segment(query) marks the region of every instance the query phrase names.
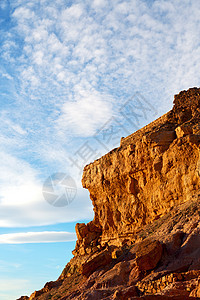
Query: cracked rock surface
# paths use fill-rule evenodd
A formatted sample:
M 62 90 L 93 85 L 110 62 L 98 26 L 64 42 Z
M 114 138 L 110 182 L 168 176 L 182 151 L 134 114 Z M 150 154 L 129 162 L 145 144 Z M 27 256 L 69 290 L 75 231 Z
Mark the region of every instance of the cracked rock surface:
M 123 299 L 200 299 L 200 150 L 200 88 L 192 88 L 187 91 L 183 91 L 174 97 L 174 106 L 172 110 L 163 116 L 129 136 L 122 139 L 120 147 L 113 150 L 84 168 L 82 181 L 83 187 L 89 190 L 95 213 L 94 220 L 86 224 L 76 224 L 77 241 L 72 260 L 67 264 L 57 281 L 47 283 L 42 290 L 34 292 L 30 297 L 23 297 L 19 299 L 39 300 L 54 299 Z

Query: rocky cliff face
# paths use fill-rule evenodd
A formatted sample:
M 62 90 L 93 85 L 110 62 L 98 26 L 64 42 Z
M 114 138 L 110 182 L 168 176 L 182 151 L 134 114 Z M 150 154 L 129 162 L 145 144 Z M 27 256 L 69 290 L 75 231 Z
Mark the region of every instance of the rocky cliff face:
M 105 244 L 121 246 L 129 240 L 134 241 L 135 234 L 145 225 L 150 223 L 168 213 L 173 207 L 190 199 L 199 190 L 200 182 L 199 178 L 200 166 L 200 154 L 199 150 L 200 134 L 200 91 L 197 89 L 192 89 L 187 92 L 182 92 L 175 97 L 173 110 L 149 125 L 121 141 L 121 146 L 101 158 L 93 163 L 85 167 L 82 182 L 83 186 L 89 190 L 91 199 L 94 207 L 95 217 L 93 221 L 86 226 L 93 232 L 97 232 L 96 236 L 97 240 L 92 238 L 88 240 L 89 236 L 86 229 L 85 238 L 82 234 L 84 225 L 77 225 L 77 232 L 78 240 L 75 254 L 91 251 L 87 248 L 93 248 L 91 241 L 98 245 L 104 246 Z
M 93 163 L 88 165 L 84 169 L 82 182 L 83 186 L 89 190 L 95 213 L 94 220 L 87 224 L 76 224 L 77 241 L 73 259 L 68 263 L 58 281 L 49 283 L 40 291 L 34 293 L 29 299 L 139 299 L 171 299 L 188 299 L 198 299 L 200 292 L 200 204 L 199 196 L 200 178 L 200 89 L 194 88 L 182 92 L 175 96 L 173 109 L 168 113 L 140 130 L 121 140 L 121 145 Z

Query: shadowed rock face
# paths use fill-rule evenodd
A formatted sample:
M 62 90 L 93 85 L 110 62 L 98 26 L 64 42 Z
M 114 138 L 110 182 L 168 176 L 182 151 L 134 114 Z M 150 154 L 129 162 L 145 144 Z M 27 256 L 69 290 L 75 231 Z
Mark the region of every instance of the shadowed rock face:
M 93 163 L 88 165 L 84 169 L 82 182 L 83 186 L 89 190 L 94 209 L 95 216 L 93 221 L 76 225 L 77 241 L 73 259 L 68 263 L 57 281 L 48 283 L 41 291 L 34 292 L 29 299 L 43 300 L 48 299 L 130 299 L 198 299 L 200 295 L 200 201 L 199 197 L 200 173 L 200 89 L 194 88 L 182 92 L 175 96 L 173 110 L 131 135 L 121 140 L 121 145 Z

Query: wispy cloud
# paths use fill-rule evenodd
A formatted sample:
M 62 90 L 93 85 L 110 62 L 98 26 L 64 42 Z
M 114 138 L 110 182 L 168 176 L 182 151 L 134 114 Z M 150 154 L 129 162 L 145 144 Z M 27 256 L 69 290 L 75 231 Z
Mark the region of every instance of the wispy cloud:
M 92 91 L 92 86 L 90 92 L 88 91 L 86 92 L 83 87 L 75 87 L 79 90 L 76 99 L 73 101 L 69 101 L 64 104 L 62 108 L 62 113 L 57 122 L 58 126 L 62 129 L 63 132 L 70 131 L 75 135 L 84 136 L 90 136 L 95 133 L 100 126 L 107 120 L 112 116 L 112 105 L 111 107 L 112 100 L 109 95 L 97 93 L 96 91 Z
M 92 156 L 80 162 L 80 169 L 76 169 L 70 158 L 76 161 L 78 150 L 87 142 L 97 153 L 101 152 L 100 144 L 94 142 L 93 134 L 100 129 L 106 130 L 105 124 L 109 124 L 117 131 L 116 123 L 111 124 L 112 116 L 118 118 L 119 109 L 138 90 L 157 111 L 156 117 L 166 112 L 172 107 L 173 95 L 183 89 L 200 85 L 199 63 L 200 59 L 200 28 L 199 24 L 200 8 L 200 1 L 176 0 L 114 0 L 72 1 L 22 0 L 14 1 L 0 0 L 0 125 L 0 227 L 27 227 L 78 221 L 93 218 L 92 206 L 87 192 L 80 188 L 80 176 L 83 166 L 97 157 Z M 42 195 L 43 181 L 54 172 L 69 173 L 76 181 L 78 188 L 76 197 L 70 205 L 60 208 L 49 205 Z M 74 237 L 66 233 L 28 233 L 13 233 L 0 236 L 1 247 L 8 247 L 2 243 L 48 242 L 68 240 Z M 9 281 L 4 276 L 0 281 L 0 298 L 8 300 L 40 288 L 40 283 L 32 287 L 33 283 L 10 275 Z M 150 110 L 148 117 L 141 120 L 140 127 L 155 119 L 155 114 Z M 117 132 L 116 136 L 115 146 L 119 145 L 121 132 Z M 112 148 L 112 143 L 110 143 L 104 152 Z M 47 277 L 44 282 L 51 280 Z
M 30 232 L 16 233 L 4 234 L 0 234 L 0 244 L 17 244 L 36 243 L 47 243 L 62 242 L 75 241 L 76 239 L 76 235 L 75 233 L 63 232 L 49 231 L 46 231 L 42 232 Z
M 0 71 L 1 123 L 0 142 L 2 166 L 1 176 L 2 184 L 0 190 L 1 226 L 19 224 L 19 218 L 23 218 L 21 223 L 35 224 L 42 221 L 39 211 L 45 212 L 44 224 L 58 221 L 58 211 L 46 207 L 40 193 L 43 179 L 53 171 L 63 170 L 73 172 L 69 159 L 84 140 L 90 137 L 109 120 L 111 116 L 115 115 L 124 102 L 137 91 L 140 91 L 151 104 L 156 107 L 160 116 L 171 108 L 174 94 L 183 89 L 198 85 L 200 81 L 199 68 L 200 55 L 199 28 L 200 1 L 141 1 L 123 0 L 109 1 L 105 0 L 83 1 L 77 0 L 70 4 L 63 0 L 54 2 L 35 0 L 19 1 L 1 1 L 2 18 L 0 59 L 2 67 Z M 79 196 L 76 205 L 85 206 L 84 210 L 75 211 L 75 202 L 66 209 L 65 218 L 70 220 L 92 215 L 90 203 L 85 197 Z M 64 213 L 61 212 L 60 220 L 64 221 Z M 148 121 L 153 120 L 154 116 L 150 114 Z
M 42 98 L 43 104 L 50 103 L 52 99 L 61 111 L 68 105 L 68 100 L 77 103 L 79 99 L 87 103 L 87 97 L 80 95 L 77 85 L 81 84 L 85 94 L 91 95 L 91 88 L 96 93 L 105 94 L 115 100 L 118 94 L 129 94 L 138 89 L 151 93 L 156 89 L 157 93 L 162 92 L 164 97 L 168 96 L 181 89 L 198 83 L 197 75 L 194 76 L 198 67 L 199 48 L 198 39 L 198 12 L 200 8 L 198 3 L 163 1 L 156 1 L 152 3 L 129 0 L 112 2 L 105 1 L 81 2 L 77 1 L 69 7 L 65 6 L 60 2 L 47 8 L 44 0 L 37 9 L 39 1 L 23 2 L 13 11 L 12 17 L 16 25 L 14 31 L 20 41 L 21 51 L 17 52 L 18 56 L 16 70 L 21 81 L 21 88 L 25 94 L 38 102 L 37 97 Z M 10 44 L 9 49 L 13 49 L 15 56 L 18 42 L 11 30 L 11 38 L 5 42 L 6 44 L 15 42 L 13 46 Z M 74 124 L 74 119 L 66 118 L 68 125 Z M 89 116 L 91 120 L 96 118 L 90 111 Z M 93 124 L 88 124 L 88 129 L 91 125 L 91 134 L 93 134 Z M 89 111 L 85 110 L 85 119 Z M 176 16 L 177 8 L 179 12 L 179 17 Z M 184 16 L 185 23 L 181 22 Z M 189 70 L 186 75 L 185 69 Z

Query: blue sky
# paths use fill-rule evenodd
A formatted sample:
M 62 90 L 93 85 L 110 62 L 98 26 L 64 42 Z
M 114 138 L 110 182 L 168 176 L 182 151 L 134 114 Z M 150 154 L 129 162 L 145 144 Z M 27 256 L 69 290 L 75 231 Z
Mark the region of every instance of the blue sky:
M 194 0 L 160 1 L 136 0 L 116 1 L 100 0 L 87 1 L 45 0 L 0 0 L 0 153 L 0 299 L 11 300 L 40 288 L 49 280 L 56 279 L 70 258 L 75 244 L 74 226 L 76 222 L 86 222 L 94 217 L 88 192 L 81 188 L 81 175 L 83 166 L 119 145 L 121 137 L 133 132 L 171 109 L 173 101 L 173 95 L 184 89 L 199 85 L 200 79 L 199 65 L 200 59 L 200 2 Z M 60 208 L 51 205 L 45 200 L 42 192 L 43 184 L 48 177 L 58 172 L 71 176 L 76 183 L 77 191 L 75 199 L 68 205 Z

